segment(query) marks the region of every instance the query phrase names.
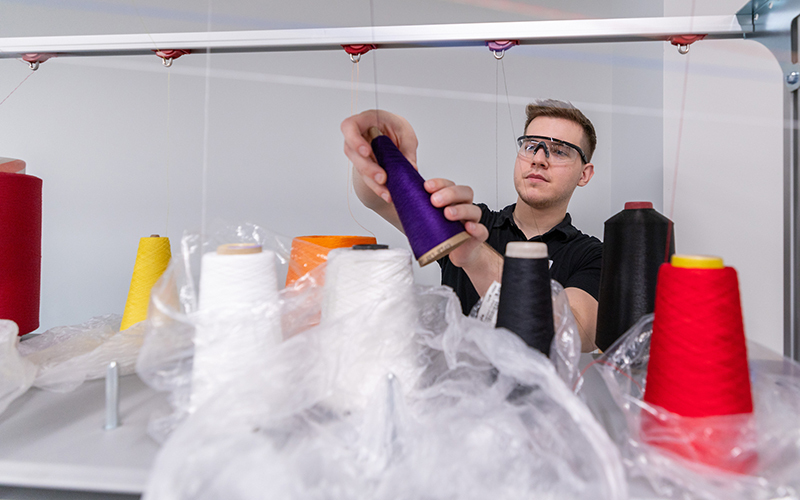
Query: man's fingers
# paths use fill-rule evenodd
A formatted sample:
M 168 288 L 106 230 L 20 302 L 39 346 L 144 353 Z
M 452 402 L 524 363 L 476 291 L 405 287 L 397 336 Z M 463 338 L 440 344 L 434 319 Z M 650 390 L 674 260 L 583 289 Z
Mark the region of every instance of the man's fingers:
M 444 210 L 445 217 L 449 220 L 458 221 L 468 221 L 479 222 L 482 214 L 480 208 L 471 204 L 462 204 L 456 205 L 447 206 Z
M 373 180 L 369 178 L 361 178 L 364 184 L 387 203 L 391 203 L 391 197 L 389 192 L 387 188 L 383 185 L 377 183 Z
M 371 158 L 366 158 L 362 157 L 346 144 L 344 150 L 346 155 L 351 161 L 358 174 L 363 178 L 371 180 L 378 184 L 384 184 L 386 180 L 386 172 Z
M 489 232 L 485 225 L 478 222 L 469 221 L 465 223 L 465 228 L 470 235 L 476 240 L 482 243 L 488 239 Z
M 368 142 L 366 140 L 362 135 L 361 127 L 356 116 L 352 116 L 342 121 L 340 128 L 345 140 L 346 152 L 348 148 L 353 152 L 364 158 L 369 158 L 372 152 Z
M 428 193 L 433 193 L 447 187 L 454 186 L 454 182 L 447 179 L 435 178 L 424 181 L 424 187 Z
M 473 191 L 469 186 L 451 185 L 435 191 L 431 196 L 431 201 L 434 206 L 439 207 L 443 207 L 460 204 L 472 204 L 473 196 Z

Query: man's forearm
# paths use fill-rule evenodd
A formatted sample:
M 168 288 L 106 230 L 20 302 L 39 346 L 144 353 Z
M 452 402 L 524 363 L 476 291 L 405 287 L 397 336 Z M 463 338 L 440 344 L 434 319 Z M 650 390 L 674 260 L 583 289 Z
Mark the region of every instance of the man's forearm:
M 502 278 L 503 262 L 503 257 L 487 243 L 483 243 L 477 252 L 476 258 L 471 262 L 462 266 L 462 268 L 466 273 L 479 295 L 483 296 L 494 281 L 500 282 Z
M 582 347 L 582 352 L 590 352 L 596 349 L 595 343 L 597 310 L 598 306 L 597 300 L 584 290 L 578 288 L 570 287 L 565 289 L 574 318 L 575 317 L 581 339 Z

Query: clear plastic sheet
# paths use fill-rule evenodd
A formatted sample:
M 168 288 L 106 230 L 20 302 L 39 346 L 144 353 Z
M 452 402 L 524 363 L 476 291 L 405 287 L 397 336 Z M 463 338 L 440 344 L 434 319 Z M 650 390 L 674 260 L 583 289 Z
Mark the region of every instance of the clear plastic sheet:
M 273 324 L 276 315 L 283 324 L 276 327 L 280 335 L 288 337 L 318 322 L 320 313 L 320 292 L 315 279 L 317 270 L 301 278 L 290 288 L 282 291 L 278 304 L 250 304 L 246 307 L 212 312 L 199 310 L 199 295 L 203 255 L 216 251 L 220 245 L 235 243 L 260 245 L 264 250 L 274 252 L 277 259 L 276 274 L 279 282 L 285 275 L 288 264 L 290 240 L 273 234 L 253 224 L 229 225 L 217 220 L 206 233 L 188 232 L 182 237 L 180 254 L 174 256 L 171 264 L 153 288 L 148 315 L 149 328 L 136 364 L 136 370 L 141 379 L 156 390 L 169 393 L 170 410 L 154 415 L 148 425 L 148 433 L 160 443 L 192 412 L 210 398 L 217 386 L 241 388 L 249 383 L 251 375 L 264 367 L 271 342 L 258 342 L 260 329 Z M 206 351 L 205 366 L 195 370 L 195 355 Z M 212 373 L 221 365 L 227 366 L 220 379 Z M 285 309 L 281 315 L 276 306 Z
M 571 310 L 567 296 L 562 285 L 551 279 L 551 295 L 553 303 L 554 328 L 555 334 L 550 350 L 550 358 L 563 381 L 570 387 L 574 386 L 580 377 L 579 362 L 582 346 L 577 324 Z M 476 318 L 484 300 L 497 300 L 497 297 L 484 297 L 478 301 L 472 309 L 469 316 L 472 318 Z M 494 307 L 494 314 L 483 319 L 494 326 L 496 321 L 497 311 Z
M 0 414 L 4 411 L 14 399 L 25 393 L 32 384 L 36 374 L 36 368 L 31 362 L 20 355 L 17 348 L 19 341 L 19 330 L 17 324 L 10 320 L 0 320 Z
M 37 374 L 33 386 L 56 392 L 69 392 L 81 385 L 84 381 L 104 377 L 109 363 L 116 360 L 121 376 L 133 373 L 135 364 L 147 325 L 144 321 L 120 332 L 119 327 L 122 316 L 113 314 L 93 318 L 84 323 L 77 325 L 55 327 L 20 344 L 19 349 L 20 353 L 37 366 Z
M 356 327 L 375 324 L 375 308 L 364 308 L 292 335 L 267 355 L 262 365 L 249 373 L 250 384 L 234 385 L 188 416 L 164 444 L 153 467 L 144 499 L 346 498 L 588 498 L 627 498 L 624 471 L 616 448 L 588 410 L 559 377 L 549 359 L 527 347 L 516 335 L 462 316 L 457 299 L 449 288 L 419 288 L 413 298 L 418 320 L 413 335 L 423 368 L 412 388 L 403 387 L 405 377 L 387 373 L 374 388 L 365 406 L 342 407 L 334 397 L 347 380 L 339 377 Z M 159 372 L 166 386 L 170 370 Z M 186 337 L 180 325 L 175 336 Z M 180 363 L 170 365 L 178 371 Z
M 570 387 L 574 387 L 580 375 L 579 368 L 579 361 L 582 348 L 580 336 L 576 322 L 569 304 L 567 295 L 562 285 L 551 279 L 551 292 L 553 300 L 554 327 L 555 335 L 552 342 L 549 356 L 562 380 Z
M 55 392 L 69 392 L 81 385 L 84 381 L 104 377 L 109 363 L 117 362 L 120 375 L 132 374 L 147 325 L 146 320 L 119 333 L 121 316 L 112 314 L 93 318 L 84 323 L 77 325 L 54 327 L 41 334 L 34 335 L 21 342 L 15 340 L 3 343 L 3 354 L 0 358 L 0 414 L 10 401 L 3 403 L 5 395 L 9 394 L 9 387 L 24 387 L 21 392 L 13 391 L 16 395 L 12 399 L 20 395 L 32 386 Z M 2 329 L 4 334 L 10 330 L 6 321 Z M 24 382 L 30 378 L 30 383 Z
M 330 252 L 323 290 L 321 325 L 337 324 L 339 334 L 321 336 L 322 350 L 336 360 L 337 369 L 331 395 L 326 402 L 341 411 L 365 408 L 376 387 L 388 373 L 393 373 L 406 393 L 414 388 L 426 365 L 421 350 L 414 337 L 417 320 L 411 251 L 404 249 L 359 250 L 347 249 L 335 249 Z
M 753 357 L 753 351 L 766 350 L 750 347 L 750 367 L 754 406 L 754 415 L 736 415 L 695 418 L 682 417 L 643 402 L 653 318 L 652 314 L 645 316 L 587 369 L 579 392 L 622 452 L 634 496 L 682 499 L 750 500 L 755 499 L 800 499 L 800 365 L 773 354 L 768 359 Z M 708 463 L 749 471 L 744 473 L 729 472 Z M 652 422 L 658 423 L 654 433 Z

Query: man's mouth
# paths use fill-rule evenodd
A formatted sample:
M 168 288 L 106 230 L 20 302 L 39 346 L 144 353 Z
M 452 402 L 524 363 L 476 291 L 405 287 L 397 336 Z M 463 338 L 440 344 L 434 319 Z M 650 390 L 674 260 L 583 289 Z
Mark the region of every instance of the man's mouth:
M 526 176 L 526 179 L 531 180 L 537 180 L 545 182 L 548 182 L 546 178 L 543 176 L 539 174 L 533 173 L 531 173 Z

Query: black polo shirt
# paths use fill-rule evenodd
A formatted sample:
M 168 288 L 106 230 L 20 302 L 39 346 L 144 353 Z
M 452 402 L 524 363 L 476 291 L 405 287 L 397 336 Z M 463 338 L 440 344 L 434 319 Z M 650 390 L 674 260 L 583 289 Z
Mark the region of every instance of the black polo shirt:
M 599 291 L 602 250 L 602 244 L 599 239 L 581 232 L 571 224 L 571 215 L 566 214 L 565 219 L 543 235 L 533 237 L 528 241 L 541 241 L 547 244 L 551 265 L 551 278 L 557 281 L 565 288 L 572 287 L 583 289 L 597 300 Z M 485 225 L 489 231 L 487 243 L 504 256 L 506 244 L 512 241 L 525 241 L 526 237 L 513 220 L 514 203 L 498 212 L 491 211 L 485 204 L 476 204 L 482 211 L 481 223 Z M 467 315 L 480 297 L 465 272 L 460 268 L 453 265 L 447 256 L 438 261 L 442 269 L 442 285 L 451 286 L 461 301 L 463 314 Z

